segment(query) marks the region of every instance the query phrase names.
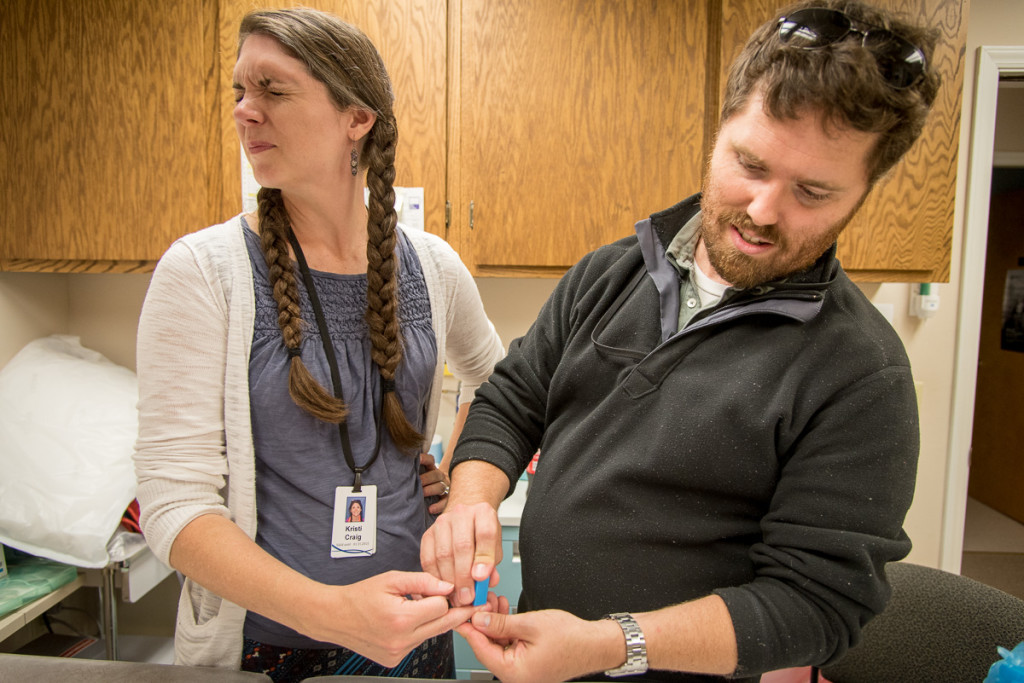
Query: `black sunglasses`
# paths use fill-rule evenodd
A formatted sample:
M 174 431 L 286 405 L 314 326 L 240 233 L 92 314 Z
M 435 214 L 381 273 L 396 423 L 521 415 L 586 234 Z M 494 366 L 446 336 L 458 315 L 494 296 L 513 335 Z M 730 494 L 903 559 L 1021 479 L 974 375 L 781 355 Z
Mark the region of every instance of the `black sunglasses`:
M 852 20 L 842 11 L 820 8 L 801 9 L 778 20 L 779 40 L 784 44 L 804 49 L 819 49 L 839 42 L 851 34 L 859 35 L 863 46 L 871 52 L 885 81 L 894 89 L 902 89 L 910 86 L 920 78 L 925 69 L 925 56 L 922 50 L 902 37 L 886 29 L 872 26 L 865 31 L 853 27 Z

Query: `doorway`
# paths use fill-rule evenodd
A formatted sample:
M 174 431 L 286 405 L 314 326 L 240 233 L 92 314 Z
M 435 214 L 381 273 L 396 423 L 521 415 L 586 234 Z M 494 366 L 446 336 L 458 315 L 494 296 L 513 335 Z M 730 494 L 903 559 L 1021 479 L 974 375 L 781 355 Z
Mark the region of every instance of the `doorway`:
M 993 169 L 996 118 L 1001 79 L 1024 76 L 1024 47 L 979 47 L 972 122 L 963 253 L 959 299 L 953 403 L 950 429 L 945 513 L 940 564 L 943 569 L 956 573 L 961 571 L 970 466 L 970 457 L 977 385 L 980 334 Z
M 1010 123 L 1024 120 L 1024 88 L 1005 88 L 1001 83 L 996 128 L 996 166 L 992 173 L 976 386 L 975 407 L 972 433 L 968 496 L 1024 525 L 1024 454 L 1024 432 L 1020 421 L 1024 413 L 1024 230 L 1021 222 L 1024 215 L 1024 169 L 1000 165 L 1000 140 L 1021 150 L 1014 155 L 1024 157 L 1024 130 Z

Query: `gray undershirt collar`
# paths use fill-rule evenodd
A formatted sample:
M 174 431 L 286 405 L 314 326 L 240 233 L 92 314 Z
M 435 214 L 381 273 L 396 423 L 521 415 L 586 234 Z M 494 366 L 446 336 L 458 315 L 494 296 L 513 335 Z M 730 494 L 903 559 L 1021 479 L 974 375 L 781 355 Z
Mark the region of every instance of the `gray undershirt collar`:
M 669 262 L 675 267 L 679 274 L 680 288 L 680 302 L 678 322 L 678 330 L 682 330 L 699 311 L 715 306 L 720 302 L 724 294 L 732 288 L 713 281 L 695 263 L 695 250 L 699 240 L 702 212 L 698 211 L 679 231 L 671 241 L 666 251 Z

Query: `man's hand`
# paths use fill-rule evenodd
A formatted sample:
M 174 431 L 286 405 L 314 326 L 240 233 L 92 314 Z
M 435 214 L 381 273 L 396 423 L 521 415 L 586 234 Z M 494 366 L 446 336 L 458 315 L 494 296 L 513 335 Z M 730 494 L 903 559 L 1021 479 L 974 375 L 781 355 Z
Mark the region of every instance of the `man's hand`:
M 421 544 L 421 562 L 423 570 L 444 581 L 454 584 L 455 588 L 450 598 L 452 606 L 472 605 L 475 595 L 475 581 L 490 578 L 489 585 L 494 587 L 499 582 L 496 566 L 502 557 L 501 540 L 501 528 L 495 507 L 488 503 L 482 502 L 469 505 L 456 503 L 448 505 L 447 509 L 424 534 Z
M 505 683 L 538 683 L 563 681 L 620 666 L 625 660 L 625 639 L 619 626 L 611 620 L 584 621 L 564 611 L 547 610 L 513 615 L 485 612 L 474 615 L 471 622 L 455 628 L 468 642 L 480 662 Z

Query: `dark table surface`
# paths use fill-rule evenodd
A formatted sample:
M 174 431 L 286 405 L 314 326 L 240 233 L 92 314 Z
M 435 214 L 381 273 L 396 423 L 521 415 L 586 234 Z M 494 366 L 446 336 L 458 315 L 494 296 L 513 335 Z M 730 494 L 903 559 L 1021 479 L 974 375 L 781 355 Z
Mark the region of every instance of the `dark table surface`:
M 74 683 L 137 683 L 141 681 L 149 683 L 254 683 L 271 681 L 263 674 L 217 669 L 185 667 L 162 664 L 6 654 L 0 653 L 0 681 L 13 683 L 19 681 L 70 681 Z M 372 677 L 353 676 L 343 678 L 348 683 L 380 683 L 381 679 Z M 401 681 L 423 681 L 427 679 L 406 679 L 391 679 Z M 320 679 L 306 679 L 314 682 Z M 456 681 L 452 683 L 471 683 Z

